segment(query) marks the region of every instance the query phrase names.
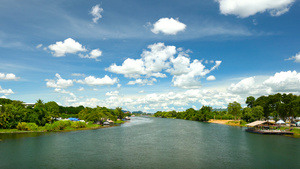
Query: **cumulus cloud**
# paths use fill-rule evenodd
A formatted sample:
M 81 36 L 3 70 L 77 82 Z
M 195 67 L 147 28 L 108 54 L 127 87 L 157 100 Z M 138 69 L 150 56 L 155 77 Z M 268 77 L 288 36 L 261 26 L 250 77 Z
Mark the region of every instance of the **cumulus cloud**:
M 129 58 L 124 61 L 120 67 L 113 63 L 110 67 L 104 70 L 119 74 L 124 74 L 125 77 L 130 78 L 134 78 L 137 80 L 131 81 L 127 84 L 131 85 L 138 84 L 142 85 L 147 84 L 151 84 L 157 80 L 146 80 L 151 77 L 162 78 L 168 77 L 163 71 L 170 73 L 173 77 L 172 81 L 174 86 L 185 88 L 196 88 L 200 86 L 200 78 L 202 78 L 212 71 L 219 67 L 222 61 L 215 61 L 215 64 L 212 68 L 208 69 L 201 63 L 203 62 L 196 59 L 191 62 L 188 54 L 190 51 L 184 51 L 180 48 L 177 50 L 175 46 L 167 46 L 162 43 L 156 43 L 148 46 L 148 50 L 144 50 L 141 55 L 141 59 L 131 59 Z M 175 55 L 179 50 L 177 58 Z
M 4 74 L 6 73 L 0 73 L 0 80 L 18 80 L 19 78 L 20 77 L 16 77 L 16 75 L 12 73 Z
M 6 95 L 14 94 L 14 92 L 10 89 L 3 89 L 0 85 L 0 93 Z
M 83 58 L 95 59 L 98 60 L 98 57 L 102 56 L 102 51 L 98 49 L 95 49 L 91 51 L 89 55 L 87 54 L 88 55 L 79 54 L 80 57 Z
M 176 55 L 176 47 L 174 46 L 165 46 L 164 43 L 157 43 L 155 44 L 147 46 L 150 51 L 144 50 L 142 54 L 141 55 L 141 59 L 133 59 L 129 58 L 125 60 L 122 64 L 122 66 L 117 66 L 116 64 L 112 64 L 110 67 L 105 69 L 106 70 L 115 73 L 120 74 L 124 74 L 125 77 L 132 78 L 140 78 L 142 74 L 143 75 L 147 75 L 147 77 L 151 77 L 151 76 L 164 78 L 166 75 L 159 72 L 167 68 L 171 65 L 168 61 L 175 53 Z
M 212 81 L 216 80 L 215 76 L 211 75 L 209 76 L 208 76 L 206 80 L 211 81 Z
M 197 88 L 201 86 L 200 80 L 199 79 L 205 76 L 212 71 L 218 67 L 221 63 L 221 61 L 216 61 L 216 64 L 210 69 L 206 69 L 202 62 L 196 59 L 191 63 L 187 62 L 186 61 L 185 65 L 180 67 L 181 72 L 175 70 L 174 72 L 177 72 L 177 74 L 173 76 L 172 83 L 173 81 L 173 85 L 178 87 L 185 88 Z
M 63 99 L 66 103 L 66 104 L 73 103 L 77 101 L 78 101 L 78 100 L 75 94 L 69 91 L 64 90 L 64 89 L 57 88 L 53 90 L 55 91 L 53 92 L 55 92 L 68 95 L 69 96 L 64 96 Z
M 98 3 L 97 5 L 93 6 L 90 12 L 90 13 L 93 17 L 93 22 L 96 23 L 97 23 L 100 18 L 102 18 L 101 12 L 102 14 L 103 10 L 103 7 L 102 9 Z
M 126 77 L 133 78 L 139 78 L 141 74 L 142 75 L 146 74 L 145 68 L 144 66 L 144 62 L 140 59 L 133 59 L 127 58 L 122 64 L 122 66 L 117 66 L 116 64 L 112 64 L 110 67 L 105 69 L 107 71 L 109 71 L 118 74 L 122 74 Z
M 298 53 L 294 56 L 291 57 L 285 60 L 294 60 L 294 62 L 300 63 L 300 52 Z
M 279 16 L 289 11 L 290 8 L 295 1 L 296 0 L 217 0 L 215 1 L 219 2 L 220 12 L 225 15 L 232 14 L 242 18 L 248 17 L 257 13 L 269 12 L 271 16 Z
M 178 32 L 183 31 L 185 30 L 186 26 L 185 24 L 180 22 L 178 18 L 177 19 L 169 18 L 162 18 L 157 21 L 157 22 L 153 24 L 153 29 L 151 29 L 152 32 L 156 34 L 160 33 L 161 32 L 168 35 L 176 35 Z
M 255 77 L 248 77 L 250 78 L 246 78 L 235 84 L 231 84 L 228 88 L 227 90 L 231 93 L 238 94 L 248 94 L 252 91 L 253 91 L 258 88 L 256 84 L 255 83 Z
M 277 93 L 291 93 L 298 94 L 300 90 L 300 74 L 295 71 L 287 71 L 285 72 L 281 72 L 277 73 L 276 72 L 274 76 L 271 76 L 262 80 L 257 80 L 257 77 L 250 77 L 243 79 L 239 82 L 235 84 L 231 84 L 226 90 L 230 93 L 242 95 L 253 95 L 257 96 L 266 95 Z
M 110 77 L 106 75 L 102 78 L 97 78 L 93 76 L 89 76 L 87 77 L 83 80 L 77 80 L 77 83 L 86 84 L 92 86 L 100 85 L 98 86 L 107 85 L 113 85 L 119 81 L 118 78 L 110 78 Z
M 46 85 L 48 86 L 46 87 L 55 88 L 66 88 L 72 86 L 73 86 L 73 82 L 72 80 L 68 80 L 61 78 L 61 77 L 57 72 L 56 74 L 56 79 L 52 80 L 54 79 L 48 79 L 44 80 L 47 81 Z
M 52 55 L 56 57 L 60 57 L 64 56 L 69 53 L 74 54 L 76 54 L 78 52 L 85 52 L 87 51 L 83 45 L 82 47 L 82 45 L 71 38 L 67 38 L 69 39 L 65 39 L 62 43 L 62 41 L 57 42 L 54 44 L 49 45 L 48 48 L 52 51 Z
M 263 83 L 264 85 L 269 87 L 275 92 L 299 92 L 300 90 L 300 73 L 298 73 L 295 71 L 289 71 L 285 72 L 281 72 L 277 73 L 273 76 L 269 78 Z

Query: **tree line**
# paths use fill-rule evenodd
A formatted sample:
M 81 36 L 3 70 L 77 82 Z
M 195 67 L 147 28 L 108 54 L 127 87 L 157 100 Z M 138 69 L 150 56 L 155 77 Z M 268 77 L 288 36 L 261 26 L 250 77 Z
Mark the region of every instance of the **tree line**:
M 101 123 L 106 120 L 109 119 L 116 121 L 118 119 L 122 119 L 125 115 L 121 108 L 117 107 L 114 111 L 105 107 L 101 107 L 91 108 L 82 106 L 74 107 L 67 107 L 59 106 L 56 102 L 52 101 L 45 103 L 41 100 L 37 100 L 34 106 L 27 106 L 21 101 L 0 98 L 0 128 L 5 129 L 12 129 L 17 128 L 18 124 L 22 122 L 35 124 L 39 126 L 45 126 L 46 124 L 53 123 L 56 118 L 60 117 L 64 118 L 73 117 L 77 117 L 88 122 L 92 121 L 93 122 L 99 122 Z
M 291 94 L 285 94 L 277 93 L 277 94 L 265 96 L 261 96 L 256 99 L 252 96 L 247 97 L 245 103 L 248 107 L 242 108 L 240 103 L 236 102 L 229 103 L 227 107 L 227 111 L 213 111 L 212 107 L 207 106 L 203 106 L 198 110 L 190 108 L 185 111 L 178 112 L 174 111 L 159 111 L 154 114 L 155 117 L 170 118 L 182 119 L 198 121 L 207 121 L 210 119 L 226 119 L 243 120 L 247 122 L 252 122 L 256 120 L 263 120 L 272 118 L 276 121 L 280 119 L 286 121 L 289 117 L 293 121 L 295 117 L 300 117 L 300 96 L 295 95 Z

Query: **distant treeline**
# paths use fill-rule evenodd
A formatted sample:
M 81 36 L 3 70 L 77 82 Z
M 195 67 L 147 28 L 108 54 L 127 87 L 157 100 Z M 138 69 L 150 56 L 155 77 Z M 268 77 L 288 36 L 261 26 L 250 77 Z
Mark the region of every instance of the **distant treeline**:
M 272 117 L 276 121 L 279 119 L 286 120 L 290 117 L 292 121 L 296 117 L 300 117 L 300 96 L 295 95 L 291 94 L 283 94 L 277 93 L 277 94 L 265 96 L 262 96 L 256 99 L 252 96 L 247 97 L 246 102 L 247 108 L 242 108 L 240 103 L 237 102 L 229 103 L 227 107 L 227 111 L 212 111 L 212 107 L 207 106 L 203 106 L 201 109 L 197 110 L 190 108 L 185 111 L 180 112 L 172 111 L 162 112 L 164 111 L 159 111 L 154 114 L 155 117 L 170 118 L 184 119 L 188 120 L 203 121 L 207 121 L 210 119 L 241 119 L 250 122 L 257 120 L 268 119 Z
M 21 101 L 12 100 L 8 99 L 0 98 L 0 128 L 7 129 L 11 129 L 16 128 L 19 123 L 23 122 L 30 123 L 34 123 L 40 126 L 44 126 L 48 123 L 53 123 L 56 118 L 60 117 L 64 118 L 73 117 L 77 117 L 81 119 L 81 120 L 97 122 L 103 123 L 102 122 L 108 119 L 115 120 L 124 118 L 125 115 L 121 108 L 117 108 L 114 110 L 108 109 L 105 107 L 101 107 L 91 108 L 82 106 L 74 107 L 67 107 L 59 106 L 56 102 L 52 101 L 45 103 L 41 100 L 38 100 L 33 107 L 31 106 L 27 106 Z

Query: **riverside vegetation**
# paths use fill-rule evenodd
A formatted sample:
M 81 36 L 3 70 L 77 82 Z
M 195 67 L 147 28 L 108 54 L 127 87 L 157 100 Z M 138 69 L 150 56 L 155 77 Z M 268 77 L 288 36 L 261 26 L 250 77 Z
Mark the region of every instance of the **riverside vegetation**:
M 8 99 L 0 98 L 0 132 L 36 131 L 54 131 L 69 130 L 91 128 L 99 128 L 102 126 L 97 124 L 93 124 L 97 122 L 101 124 L 109 118 L 117 123 L 122 123 L 122 121 L 116 119 L 122 119 L 125 115 L 121 108 L 117 107 L 114 111 L 105 107 L 101 107 L 91 108 L 82 106 L 74 107 L 67 107 L 59 106 L 56 102 L 52 101 L 45 103 L 41 100 L 39 100 L 35 103 L 34 107 L 30 106 L 26 106 L 20 101 L 12 100 Z M 57 121 L 54 119 L 59 117 L 65 118 L 72 117 L 76 117 L 89 123 L 77 121 L 78 122 L 66 121 Z
M 247 97 L 246 102 L 247 108 L 242 108 L 240 103 L 236 102 L 230 103 L 228 105 L 227 110 L 221 111 L 213 111 L 212 107 L 204 106 L 198 110 L 190 108 L 185 111 L 180 112 L 172 111 L 159 111 L 154 114 L 155 117 L 170 118 L 183 119 L 187 120 L 202 121 L 209 121 L 210 119 L 227 120 L 235 120 L 226 123 L 230 125 L 240 126 L 244 126 L 248 123 L 258 120 L 266 120 L 272 118 L 276 121 L 282 118 L 285 122 L 289 117 L 292 122 L 296 117 L 300 117 L 300 96 L 295 95 L 291 94 L 285 94 L 277 93 L 277 94 L 265 96 L 262 96 L 256 99 L 252 96 Z M 292 131 L 296 134 L 300 134 L 300 129 L 293 129 Z

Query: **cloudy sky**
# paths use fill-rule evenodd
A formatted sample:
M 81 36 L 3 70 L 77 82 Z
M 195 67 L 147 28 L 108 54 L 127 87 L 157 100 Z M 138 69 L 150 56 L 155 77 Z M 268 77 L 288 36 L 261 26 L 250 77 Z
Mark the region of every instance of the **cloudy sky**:
M 149 112 L 155 112 L 159 110 L 175 110 L 180 111 L 192 107 L 198 110 L 203 105 L 219 108 L 227 107 L 228 103 L 235 101 L 244 104 L 246 98 L 251 95 L 255 97 L 277 93 L 289 93 L 300 94 L 300 0 L 191 0 L 187 1 L 179 0 L 153 0 L 149 1 L 131 0 L 25 0 L 0 0 L 0 97 L 32 103 L 39 99 L 50 101 L 55 101 L 64 106 L 76 106 L 81 105 L 93 107 L 98 105 L 112 108 L 119 107 L 132 111 L 139 110 Z

